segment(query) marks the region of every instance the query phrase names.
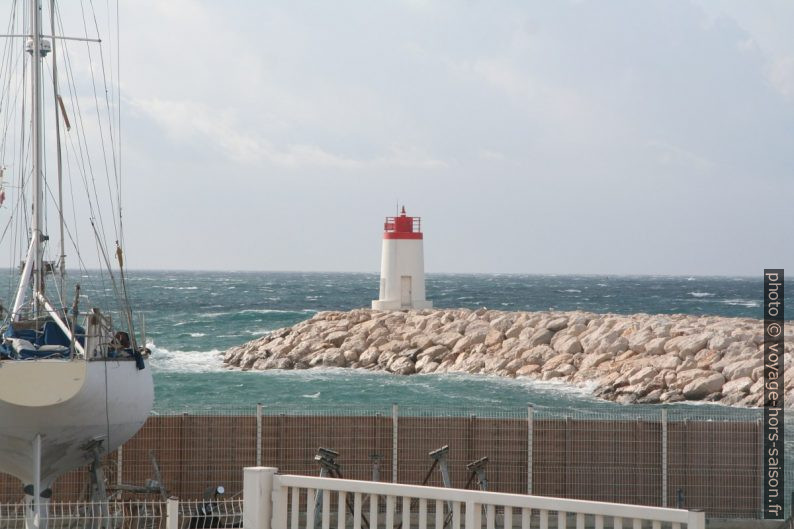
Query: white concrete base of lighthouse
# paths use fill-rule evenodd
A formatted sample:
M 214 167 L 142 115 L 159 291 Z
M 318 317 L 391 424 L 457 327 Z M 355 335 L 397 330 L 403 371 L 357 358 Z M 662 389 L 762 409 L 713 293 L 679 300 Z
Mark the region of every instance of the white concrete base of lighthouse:
M 372 300 L 372 309 L 377 310 L 400 310 L 432 308 L 432 302 L 425 300 L 425 285 L 423 247 L 423 240 L 419 238 L 406 239 L 384 238 L 382 246 L 380 285 L 379 300 Z
M 404 305 L 398 300 L 372 300 L 372 310 L 399 310 L 422 309 L 429 309 L 433 307 L 432 301 L 422 300 L 414 300 L 408 305 Z

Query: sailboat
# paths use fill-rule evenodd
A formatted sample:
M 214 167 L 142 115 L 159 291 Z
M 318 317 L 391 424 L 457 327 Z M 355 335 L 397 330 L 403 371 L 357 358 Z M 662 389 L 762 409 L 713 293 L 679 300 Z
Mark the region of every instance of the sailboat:
M 18 82 L 25 92 L 23 110 L 15 114 L 24 134 L 16 149 L 5 149 L 6 141 L 0 142 L 0 157 L 12 152 L 19 158 L 14 161 L 0 158 L 6 186 L 19 192 L 11 193 L 3 210 L 18 215 L 12 225 L 20 228 L 17 243 L 20 258 L 24 254 L 19 280 L 11 292 L 15 292 L 0 329 L 0 470 L 21 480 L 28 513 L 28 527 L 46 526 L 46 507 L 54 481 L 65 473 L 98 460 L 101 456 L 118 448 L 142 427 L 153 406 L 153 382 L 145 347 L 145 336 L 137 337 L 127 292 L 123 252 L 118 242 L 111 256 L 95 208 L 119 204 L 88 193 L 92 206 L 77 204 L 71 218 L 90 223 L 91 249 L 98 248 L 100 273 L 112 288 L 107 288 L 116 307 L 100 309 L 87 303 L 79 285 L 74 285 L 74 296 L 66 293 L 65 240 L 75 240 L 74 232 L 65 229 L 62 151 L 65 134 L 61 128 L 70 129 L 69 115 L 58 82 L 56 48 L 67 69 L 66 44 L 74 40 L 96 45 L 98 38 L 57 35 L 58 21 L 64 27 L 54 0 L 48 1 L 50 24 L 48 35 L 42 30 L 44 14 L 41 0 L 29 0 L 21 13 L 14 2 L 9 27 L 18 21 L 23 30 L 1 36 L 9 49 L 25 56 L 14 64 L 4 51 L 0 67 L 24 62 Z M 0 70 L 3 92 L 0 96 L 0 125 L 10 122 L 8 104 L 14 83 Z M 89 149 L 81 145 L 90 137 L 84 133 L 72 140 L 73 150 L 86 157 Z M 44 131 L 46 110 L 54 116 L 54 131 Z M 50 226 L 60 231 L 60 249 L 51 243 Z M 71 71 L 66 90 L 77 90 Z M 45 82 L 51 79 L 54 94 L 45 93 Z M 58 152 L 56 157 L 46 157 L 47 147 Z M 117 182 L 116 175 L 106 175 L 110 182 Z M 57 159 L 57 168 L 51 171 L 52 159 Z

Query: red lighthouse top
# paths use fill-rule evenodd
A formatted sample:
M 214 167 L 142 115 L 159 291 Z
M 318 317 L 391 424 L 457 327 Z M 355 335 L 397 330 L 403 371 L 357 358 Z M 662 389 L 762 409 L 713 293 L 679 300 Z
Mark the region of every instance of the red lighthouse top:
M 421 231 L 421 218 L 407 216 L 403 205 L 400 216 L 396 217 L 386 217 L 384 227 L 383 239 L 423 239 L 423 235 Z

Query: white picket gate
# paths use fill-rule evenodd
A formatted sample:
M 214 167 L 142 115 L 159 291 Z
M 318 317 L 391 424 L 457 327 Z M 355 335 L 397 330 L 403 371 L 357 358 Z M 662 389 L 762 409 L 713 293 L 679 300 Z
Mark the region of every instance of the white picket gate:
M 277 469 L 266 467 L 244 468 L 243 529 L 332 529 L 364 529 L 530 529 L 536 527 L 543 529 L 587 528 L 640 529 L 705 529 L 705 513 L 697 511 L 557 498 L 375 482 L 277 474 Z

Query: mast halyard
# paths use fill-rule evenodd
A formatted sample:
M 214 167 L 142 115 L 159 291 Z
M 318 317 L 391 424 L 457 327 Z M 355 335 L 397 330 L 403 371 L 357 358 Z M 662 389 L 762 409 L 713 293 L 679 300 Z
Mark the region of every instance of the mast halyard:
M 60 117 L 58 111 L 59 102 L 58 75 L 56 56 L 56 47 L 54 41 L 56 33 L 55 16 L 55 0 L 50 0 L 51 34 L 53 38 L 52 53 L 52 73 L 54 102 L 55 132 L 58 192 L 58 208 L 60 239 L 60 247 L 59 270 L 60 275 L 59 288 L 59 299 L 62 304 L 65 304 L 64 290 L 65 286 L 66 264 L 64 229 L 63 198 L 62 150 L 60 132 Z

